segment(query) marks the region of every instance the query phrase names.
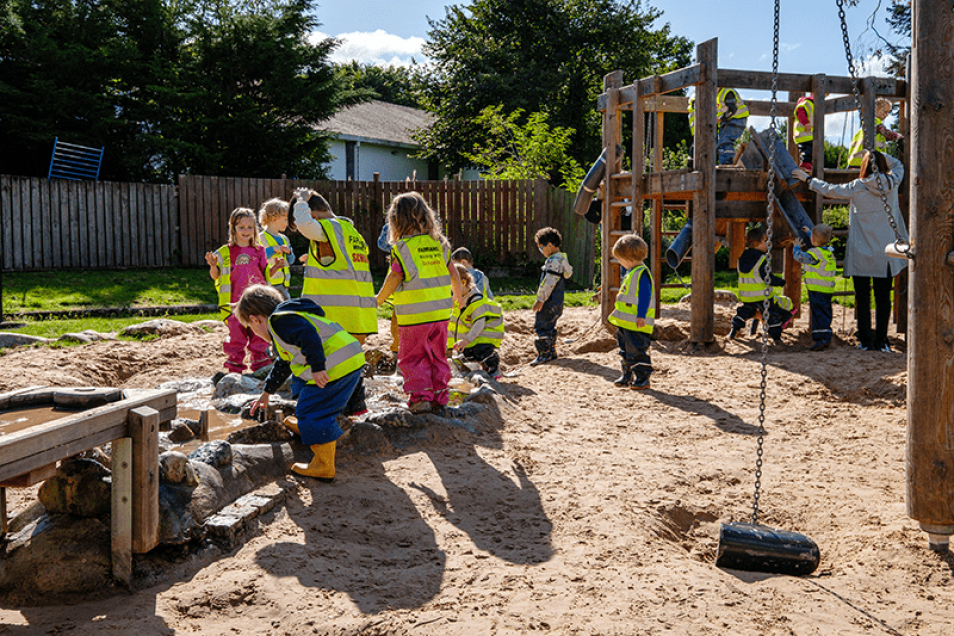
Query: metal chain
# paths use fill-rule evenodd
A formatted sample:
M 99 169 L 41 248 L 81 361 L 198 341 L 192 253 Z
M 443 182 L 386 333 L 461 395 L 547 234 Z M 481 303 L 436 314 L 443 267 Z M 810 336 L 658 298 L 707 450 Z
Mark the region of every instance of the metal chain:
M 855 66 L 852 57 L 844 4 L 844 0 L 836 0 L 841 27 L 846 58 L 856 105 L 858 110 L 863 138 L 863 146 L 870 151 L 874 151 L 876 146 L 875 139 L 866 138 L 865 117 L 864 111 L 862 107 Z M 885 189 L 882 185 L 880 173 L 876 161 L 871 161 L 869 164 L 876 179 L 878 190 L 884 210 L 895 237 L 895 245 L 899 252 L 906 254 L 908 258 L 912 257 L 909 244 L 902 238 L 890 206 Z
M 762 331 L 760 382 L 756 470 L 755 475 L 755 488 L 753 498 L 752 523 L 758 525 L 758 518 L 763 458 L 763 449 L 765 432 L 765 420 L 767 379 L 768 325 L 770 320 L 772 263 L 771 256 L 773 233 L 773 216 L 776 202 L 775 189 L 776 167 L 776 146 L 775 141 L 778 135 L 776 124 L 778 84 L 779 33 L 780 0 L 775 0 L 774 7 L 773 63 L 772 68 L 772 91 L 770 115 L 770 128 L 769 177 L 767 187 L 767 239 L 766 282 L 763 305 L 763 318 L 766 327 Z

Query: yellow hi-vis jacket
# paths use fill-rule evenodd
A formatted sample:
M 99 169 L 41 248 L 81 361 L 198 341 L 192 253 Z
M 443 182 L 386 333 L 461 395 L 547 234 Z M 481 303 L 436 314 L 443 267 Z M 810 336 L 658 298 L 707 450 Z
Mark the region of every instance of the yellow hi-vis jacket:
M 744 303 L 757 303 L 764 302 L 766 289 L 770 291 L 770 297 L 782 308 L 790 311 L 794 305 L 791 299 L 781 294 L 761 278 L 761 267 L 768 257 L 766 253 L 756 263 L 751 272 L 744 272 L 738 269 L 738 288 L 740 301 Z
M 361 344 L 339 325 L 327 319 L 309 313 L 293 311 L 280 311 L 272 314 L 268 320 L 268 328 L 277 353 L 280 358 L 290 363 L 291 370 L 294 375 L 309 384 L 315 384 L 312 369 L 300 348 L 284 341 L 276 332 L 272 324 L 274 318 L 285 315 L 296 315 L 308 321 L 315 329 L 316 337 L 320 339 L 325 356 L 325 369 L 330 381 L 339 379 L 356 370 L 363 368 L 365 360 Z
M 608 316 L 608 321 L 615 326 L 628 330 L 652 334 L 654 323 L 656 304 L 652 277 L 645 263 L 628 272 L 624 278 L 616 298 L 614 311 Z M 648 276 L 650 281 L 650 303 L 645 318 L 645 325 L 641 327 L 637 326 L 637 316 L 639 282 L 642 276 Z
M 328 265 L 321 264 L 316 241 L 311 241 L 305 268 L 302 297 L 310 299 L 323 308 L 328 319 L 341 325 L 349 334 L 374 334 L 378 332 L 376 311 L 377 306 L 370 269 L 367 243 L 350 222 L 339 218 L 319 220 L 323 231 L 334 252 L 334 260 Z
M 214 282 L 218 296 L 218 302 L 220 314 L 220 318 L 225 322 L 231 314 L 231 283 L 230 279 L 231 269 L 230 245 L 222 245 L 216 252 L 219 258 L 219 276 Z
M 798 101 L 794 113 L 793 138 L 796 143 L 803 143 L 813 140 L 813 123 L 814 103 L 812 98 L 803 95 Z M 803 110 L 809 122 L 807 126 L 800 122 L 797 115 L 799 110 Z
M 802 263 L 803 273 L 803 280 L 808 290 L 825 293 L 832 293 L 835 287 L 836 265 L 836 260 L 830 249 L 819 247 L 813 247 L 806 251 L 817 259 L 818 263 L 814 265 Z
M 849 156 L 847 165 L 850 167 L 860 167 L 863 160 L 865 150 L 864 145 L 864 133 L 863 129 L 859 129 L 854 135 L 848 153 Z M 875 138 L 875 145 L 877 150 L 882 151 L 886 148 L 887 142 L 883 134 L 876 131 Z M 875 125 L 876 127 L 882 124 L 882 119 L 875 118 Z
M 266 280 L 270 285 L 283 285 L 288 288 L 291 279 L 290 268 L 286 260 L 286 265 L 273 275 L 271 273 L 271 261 L 266 268 L 265 274 Z M 262 231 L 260 235 L 261 244 L 271 248 L 282 246 L 290 248 L 290 243 L 288 238 L 282 234 L 276 236 L 267 231 Z M 280 255 L 284 257 L 287 255 Z
M 458 340 L 468 335 L 477 320 L 484 319 L 483 329 L 473 341 L 468 343 L 467 347 L 479 344 L 490 344 L 498 349 L 501 345 L 505 332 L 501 306 L 495 301 L 485 298 L 482 294 L 475 292 L 467 298 L 465 307 L 462 309 L 455 305 L 450 319 L 448 331 L 448 348 L 452 348 Z
M 448 320 L 453 306 L 451 286 L 451 276 L 447 264 L 450 259 L 449 249 L 427 234 L 421 234 L 399 240 L 392 247 L 392 257 L 398 259 L 404 271 L 404 279 L 398 286 L 393 295 L 394 308 L 399 326 L 414 325 Z
M 737 111 L 730 119 L 741 119 L 749 117 L 749 110 L 735 89 L 727 88 L 721 88 L 717 93 L 716 99 L 717 107 L 717 117 L 721 117 L 726 113 L 728 109 L 725 102 L 726 98 L 730 91 L 735 94 Z M 695 136 L 695 95 L 689 99 L 688 110 L 689 122 L 691 133 Z

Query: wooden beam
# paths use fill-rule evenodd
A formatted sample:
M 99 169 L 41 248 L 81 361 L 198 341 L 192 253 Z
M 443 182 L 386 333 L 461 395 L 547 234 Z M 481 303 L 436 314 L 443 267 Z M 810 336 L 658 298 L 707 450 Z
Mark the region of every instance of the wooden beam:
M 697 59 L 703 70 L 696 92 L 696 125 L 694 165 L 701 177 L 700 189 L 694 193 L 693 208 L 691 279 L 692 283 L 690 341 L 697 343 L 708 343 L 714 341 L 714 258 L 713 239 L 715 226 L 716 192 L 716 93 L 720 73 L 717 67 L 718 53 L 717 40 L 713 39 L 696 47 Z
M 676 113 L 687 114 L 689 97 L 674 95 L 660 95 L 658 96 L 645 97 L 641 100 L 644 112 L 663 113 Z
M 139 407 L 129 411 L 128 422 L 129 437 L 133 440 L 132 477 L 133 527 L 132 551 L 140 554 L 148 552 L 158 545 L 159 513 L 159 480 L 158 471 L 159 461 L 158 438 L 160 416 L 158 411 L 149 407 Z
M 112 468 L 111 493 L 111 538 L 112 570 L 114 578 L 128 588 L 132 578 L 132 529 L 133 517 L 132 494 L 132 452 L 133 442 L 131 438 L 124 437 L 113 441 L 111 451 Z
M 745 105 L 749 108 L 750 115 L 755 116 L 771 117 L 771 101 L 754 101 L 745 101 Z M 793 113 L 797 102 L 793 101 L 778 101 L 776 104 L 776 117 L 788 117 Z
M 645 78 L 639 80 L 642 96 L 647 97 L 668 93 L 698 84 L 702 69 L 698 63 L 663 75 L 656 75 Z M 620 88 L 619 103 L 622 106 L 633 104 L 636 98 L 635 84 Z M 608 102 L 605 90 L 597 99 L 597 111 L 604 111 Z
M 849 95 L 832 99 L 828 99 L 824 101 L 826 113 L 831 113 L 831 114 L 844 112 L 855 111 L 858 109 L 857 102 L 853 95 Z
M 954 139 L 954 49 L 941 43 L 954 43 L 954 13 L 948 0 L 914 0 L 912 11 L 911 177 L 910 182 L 911 238 L 916 258 L 909 269 L 909 323 L 907 347 L 907 402 L 906 493 L 907 513 L 928 533 L 930 546 L 946 549 L 949 535 L 954 534 L 954 408 L 954 339 L 950 335 L 954 311 L 954 270 L 946 262 L 952 248 L 951 229 L 954 225 L 954 160 L 951 150 Z
M 755 71 L 735 69 L 719 69 L 718 76 L 718 86 L 739 89 L 746 89 L 770 91 L 772 87 L 772 73 L 767 71 Z M 804 74 L 780 73 L 778 76 L 777 89 L 781 91 L 792 91 L 802 93 L 808 93 L 811 89 L 812 75 Z M 880 77 L 871 79 L 873 89 L 878 95 L 898 97 L 905 97 L 905 83 L 894 78 Z M 829 91 L 833 93 L 853 93 L 851 77 L 829 76 Z

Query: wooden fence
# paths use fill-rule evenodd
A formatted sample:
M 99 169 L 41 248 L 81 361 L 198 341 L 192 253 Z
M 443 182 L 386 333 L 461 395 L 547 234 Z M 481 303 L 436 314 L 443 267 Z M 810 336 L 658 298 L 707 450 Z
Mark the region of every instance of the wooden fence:
M 44 179 L 0 175 L 0 230 L 2 242 L 2 267 L 14 271 L 122 267 L 159 267 L 177 265 L 178 234 L 176 190 L 174 186 L 131 183 L 119 183 Z
M 2 265 L 8 271 L 120 267 L 205 266 L 204 254 L 227 242 L 229 213 L 236 207 L 258 208 L 264 200 L 277 196 L 287 200 L 297 187 L 310 187 L 324 196 L 337 214 L 351 218 L 371 246 L 372 263 L 383 268 L 387 255 L 373 247 L 384 221 L 384 209 L 397 194 L 417 190 L 439 214 L 450 244 L 470 248 L 484 271 L 492 266 L 543 260 L 532 241 L 535 231 L 545 226 L 554 226 L 564 234 L 564 247 L 575 269 L 574 280 L 586 285 L 593 279 L 594 226 L 572 212 L 573 195 L 549 186 L 545 180 L 521 181 L 346 181 L 274 180 L 180 175 L 178 187 L 142 184 L 72 181 L 0 176 L 0 220 L 3 244 Z

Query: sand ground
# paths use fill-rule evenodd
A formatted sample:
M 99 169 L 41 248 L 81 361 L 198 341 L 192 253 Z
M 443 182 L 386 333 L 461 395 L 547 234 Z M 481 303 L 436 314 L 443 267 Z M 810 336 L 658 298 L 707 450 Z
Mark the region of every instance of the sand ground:
M 954 556 L 928 551 L 926 536 L 905 513 L 905 360 L 903 340 L 892 340 L 898 353 L 858 352 L 847 335 L 829 350 L 812 354 L 804 318 L 768 356 L 766 427 L 760 520 L 769 525 L 806 534 L 820 545 L 822 562 L 815 574 L 800 578 L 722 570 L 713 566 L 720 522 L 750 519 L 755 469 L 760 373 L 758 339 L 724 340 L 696 353 L 679 340 L 657 341 L 650 350 L 656 370 L 649 391 L 614 388 L 619 363 L 613 340 L 599 328 L 597 308 L 568 309 L 561 322 L 560 359 L 534 369 L 530 311 L 508 312 L 503 359 L 510 376 L 502 379 L 499 426 L 476 435 L 459 428 L 379 458 L 340 453 L 337 482 L 331 486 L 301 480 L 285 504 L 266 516 L 245 543 L 229 552 L 209 551 L 179 563 L 173 580 L 129 594 L 76 606 L 0 608 L 0 634 L 330 634 L 343 635 L 551 634 L 954 635 Z M 211 375 L 223 362 L 220 333 L 136 343 L 107 342 L 72 348 L 16 350 L 0 357 L 0 391 L 31 385 L 105 385 L 150 388 L 165 380 Z M 677 338 L 686 308 L 662 310 Z M 717 333 L 725 334 L 731 308 L 719 307 Z

